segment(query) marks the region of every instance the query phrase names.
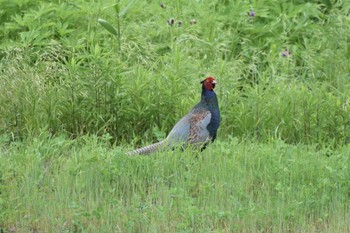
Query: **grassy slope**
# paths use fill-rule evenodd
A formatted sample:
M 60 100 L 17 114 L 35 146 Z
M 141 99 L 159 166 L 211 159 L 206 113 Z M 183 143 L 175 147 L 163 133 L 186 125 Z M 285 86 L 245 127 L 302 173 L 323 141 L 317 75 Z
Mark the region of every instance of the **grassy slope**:
M 235 139 L 214 144 L 201 154 L 189 151 L 160 154 L 148 157 L 127 158 L 119 151 L 108 149 L 107 143 L 102 142 L 96 138 L 87 137 L 73 141 L 62 138 L 46 139 L 42 138 L 14 145 L 2 151 L 1 164 L 3 192 L 1 206 L 3 210 L 0 215 L 5 229 L 14 229 L 18 232 L 29 232 L 35 230 L 41 232 L 224 232 L 345 232 L 350 230 L 349 219 L 349 187 L 350 173 L 349 146 L 336 151 L 320 150 L 303 146 L 291 146 L 279 141 L 268 144 L 258 144 L 250 142 L 240 143 Z

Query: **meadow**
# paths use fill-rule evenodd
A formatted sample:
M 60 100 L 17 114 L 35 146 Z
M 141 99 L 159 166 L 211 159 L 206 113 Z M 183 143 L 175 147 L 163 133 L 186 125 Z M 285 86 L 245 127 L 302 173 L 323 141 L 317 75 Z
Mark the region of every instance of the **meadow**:
M 0 232 L 273 232 L 350 232 L 350 126 L 350 2 L 330 0 L 284 0 L 240 1 L 218 0 L 176 1 L 132 0 L 102 1 L 84 0 L 68 1 L 0 0 Z M 163 152 L 148 156 L 126 157 L 125 151 L 163 139 L 173 126 L 200 98 L 200 81 L 211 74 L 218 80 L 217 91 L 222 118 L 217 140 L 202 152 L 192 150 Z

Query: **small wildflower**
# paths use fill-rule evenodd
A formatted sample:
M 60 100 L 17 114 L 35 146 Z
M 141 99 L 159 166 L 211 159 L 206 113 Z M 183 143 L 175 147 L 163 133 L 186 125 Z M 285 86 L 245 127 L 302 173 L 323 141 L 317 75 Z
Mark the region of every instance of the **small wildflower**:
M 255 13 L 252 9 L 251 11 L 247 12 L 247 15 L 253 17 L 255 17 Z
M 165 4 L 161 2 L 160 5 L 161 8 L 165 9 L 166 8 Z
M 255 17 L 255 13 L 252 6 L 250 6 L 250 9 L 248 13 L 247 12 L 248 16 Z
M 167 20 L 168 25 L 173 26 L 175 22 L 176 21 L 172 18 L 171 18 Z
M 193 25 L 195 25 L 197 23 L 196 19 L 192 19 L 191 21 L 190 19 L 190 24 Z
M 291 55 L 291 53 L 287 48 L 281 53 L 282 57 L 287 57 Z

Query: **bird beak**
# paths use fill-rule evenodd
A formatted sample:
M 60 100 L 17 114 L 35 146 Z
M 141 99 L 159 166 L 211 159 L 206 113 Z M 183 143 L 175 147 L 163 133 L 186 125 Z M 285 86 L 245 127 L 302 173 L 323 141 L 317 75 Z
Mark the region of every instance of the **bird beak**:
M 214 80 L 213 79 L 212 84 L 217 84 L 216 80 Z

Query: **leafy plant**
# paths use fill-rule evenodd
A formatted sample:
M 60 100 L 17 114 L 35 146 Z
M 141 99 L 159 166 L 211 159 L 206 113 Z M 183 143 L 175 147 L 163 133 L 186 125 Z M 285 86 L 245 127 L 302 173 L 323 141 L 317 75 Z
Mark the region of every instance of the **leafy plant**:
M 110 23 L 103 19 L 98 19 L 98 21 L 106 30 L 112 34 L 112 35 L 117 36 L 118 40 L 118 45 L 119 53 L 121 53 L 121 34 L 120 30 L 121 26 L 120 19 L 123 15 L 125 15 L 128 10 L 128 8 L 134 4 L 137 0 L 133 0 L 129 2 L 129 3 L 121 13 L 120 10 L 120 0 L 117 0 L 117 1 L 113 6 L 115 10 L 115 12 L 117 16 L 117 29 L 114 28 Z
M 0 49 L 1 67 L 1 133 L 14 138 L 23 138 L 47 130 L 55 135 L 66 134 L 74 138 L 89 134 L 103 135 L 107 133 L 112 136 L 111 143 L 121 144 L 133 140 L 134 144 L 157 140 L 160 133 L 166 134 L 174 123 L 190 109 L 199 99 L 199 82 L 204 76 L 213 75 L 219 80 L 218 91 L 224 127 L 220 128 L 219 137 L 223 140 L 232 135 L 242 138 L 255 138 L 266 142 L 275 137 L 289 143 L 330 143 L 341 146 L 349 141 L 348 123 L 349 61 L 347 15 L 350 9 L 347 3 L 330 4 L 326 1 L 283 1 L 239 2 L 229 1 L 195 2 L 178 1 L 165 3 L 130 1 L 110 1 L 101 3 L 46 1 L 28 2 L 1 3 L 5 10 Z

